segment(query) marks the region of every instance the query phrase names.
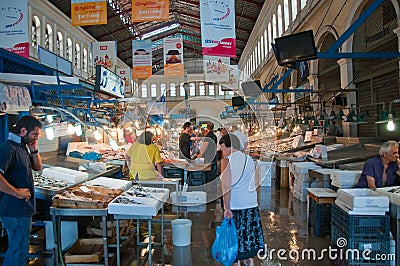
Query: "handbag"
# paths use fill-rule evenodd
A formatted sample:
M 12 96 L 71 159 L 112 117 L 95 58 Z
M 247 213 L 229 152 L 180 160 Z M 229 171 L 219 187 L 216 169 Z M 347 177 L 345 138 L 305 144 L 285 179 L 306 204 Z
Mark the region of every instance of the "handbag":
M 235 260 L 237 256 L 238 252 L 238 239 L 236 227 L 233 219 L 224 218 L 222 224 L 216 228 L 216 237 L 212 246 L 211 252 L 214 259 L 219 262 L 226 266 L 231 265 Z

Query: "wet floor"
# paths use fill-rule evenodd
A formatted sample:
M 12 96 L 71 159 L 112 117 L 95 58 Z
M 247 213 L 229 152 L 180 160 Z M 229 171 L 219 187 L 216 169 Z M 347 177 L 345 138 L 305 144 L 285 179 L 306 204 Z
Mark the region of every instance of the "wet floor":
M 269 256 L 254 259 L 256 265 L 330 265 L 329 255 L 325 253 L 319 258 L 322 249 L 329 247 L 330 240 L 328 236 L 320 237 L 314 237 L 312 231 L 307 225 L 307 204 L 294 198 L 288 189 L 281 189 L 273 187 L 259 187 L 259 203 L 264 233 L 264 237 Z M 211 254 L 211 249 L 215 236 L 215 227 L 222 221 L 223 215 L 219 199 L 195 210 L 198 212 L 184 212 L 182 218 L 190 219 L 192 223 L 191 245 L 184 247 L 177 247 L 172 244 L 172 229 L 170 223 L 166 223 L 164 234 L 165 243 L 163 247 L 154 247 L 153 252 L 153 265 L 221 265 L 214 261 Z M 136 247 L 134 237 L 128 242 L 121 255 L 121 265 L 148 265 L 148 250 Z M 30 261 L 30 265 L 54 265 L 53 259 L 34 259 Z M 156 224 L 153 229 L 156 242 L 160 240 L 160 226 Z M 177 213 L 175 208 L 166 209 L 167 218 Z M 115 249 L 110 248 L 110 253 L 114 255 L 112 260 L 115 264 Z M 146 230 L 142 230 L 141 239 L 145 238 Z M 315 250 L 315 259 L 310 251 Z M 39 231 L 36 238 L 41 238 Z M 136 231 L 131 227 L 131 232 Z M 5 242 L 3 237 L 1 242 Z

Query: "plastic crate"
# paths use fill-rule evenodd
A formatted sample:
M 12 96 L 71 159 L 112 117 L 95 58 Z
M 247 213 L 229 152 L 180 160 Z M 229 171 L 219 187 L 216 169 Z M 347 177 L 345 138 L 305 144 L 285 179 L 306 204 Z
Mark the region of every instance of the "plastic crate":
M 206 176 L 204 171 L 193 171 L 188 173 L 188 185 L 192 186 L 196 186 L 205 184 L 206 182 Z
M 309 204 L 309 225 L 313 227 L 314 229 L 314 236 L 318 237 L 324 235 L 329 235 L 331 231 L 331 204 L 318 204 L 313 200 L 310 197 Z
M 184 173 L 183 169 L 177 168 L 170 168 L 164 167 L 163 170 L 163 177 L 166 178 L 182 178 Z
M 366 237 L 364 238 L 360 238 L 352 237 L 342 231 L 340 227 L 336 224 L 332 222 L 331 227 L 331 245 L 339 249 L 338 244 L 343 242 L 343 237 L 347 242 L 347 246 L 339 248 L 343 250 L 344 257 L 347 250 L 359 250 L 359 256 L 351 257 L 351 255 L 343 260 L 348 264 L 340 264 L 343 265 L 391 265 L 391 260 L 383 261 L 379 261 L 373 260 L 379 255 L 386 254 L 386 255 L 391 253 L 390 246 L 390 238 L 370 238 Z M 364 250 L 370 249 L 370 253 L 366 254 L 372 259 L 364 258 L 362 255 Z
M 331 214 L 332 222 L 333 223 L 340 227 L 342 231 L 352 237 L 362 237 L 389 238 L 390 228 L 390 216 L 386 215 L 379 216 L 363 215 L 350 215 L 345 212 L 339 207 L 335 204 L 332 204 L 331 208 L 332 210 Z

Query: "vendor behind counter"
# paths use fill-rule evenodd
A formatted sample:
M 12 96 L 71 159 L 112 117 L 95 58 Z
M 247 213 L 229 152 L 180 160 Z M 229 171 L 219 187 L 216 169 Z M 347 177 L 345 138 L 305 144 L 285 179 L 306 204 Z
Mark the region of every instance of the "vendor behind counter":
M 368 159 L 364 165 L 361 175 L 356 187 L 363 188 L 367 188 L 374 189 L 378 187 L 385 187 L 389 186 L 400 185 L 400 171 L 399 148 L 399 144 L 395 141 L 390 140 L 382 144 L 382 145 L 379 151 L 379 155 L 372 158 Z

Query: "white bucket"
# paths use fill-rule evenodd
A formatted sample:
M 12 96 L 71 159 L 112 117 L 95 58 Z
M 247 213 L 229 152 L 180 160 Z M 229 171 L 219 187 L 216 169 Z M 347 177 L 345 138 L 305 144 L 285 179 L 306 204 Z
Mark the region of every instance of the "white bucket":
M 191 229 L 192 221 L 188 219 L 176 219 L 171 221 L 172 229 L 172 236 L 173 244 L 176 246 L 186 246 L 190 244 L 191 240 Z

